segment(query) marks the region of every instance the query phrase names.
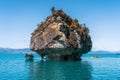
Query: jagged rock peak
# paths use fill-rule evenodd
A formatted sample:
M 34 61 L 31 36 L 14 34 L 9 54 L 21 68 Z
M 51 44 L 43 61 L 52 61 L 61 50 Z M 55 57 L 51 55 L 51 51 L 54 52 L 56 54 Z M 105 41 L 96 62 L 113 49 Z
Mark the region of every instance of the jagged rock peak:
M 45 22 L 41 22 L 41 23 L 38 27 L 32 34 L 30 45 L 30 49 L 36 52 L 41 55 L 43 59 L 44 55 L 47 55 L 47 59 L 50 60 L 79 60 L 82 54 L 86 53 L 90 51 L 92 47 L 92 42 L 89 34 L 89 30 L 86 26 L 85 24 L 79 24 L 77 19 L 73 19 L 69 16 L 62 10 L 55 10 L 55 7 L 52 7 L 51 10 L 52 14 L 46 18 Z

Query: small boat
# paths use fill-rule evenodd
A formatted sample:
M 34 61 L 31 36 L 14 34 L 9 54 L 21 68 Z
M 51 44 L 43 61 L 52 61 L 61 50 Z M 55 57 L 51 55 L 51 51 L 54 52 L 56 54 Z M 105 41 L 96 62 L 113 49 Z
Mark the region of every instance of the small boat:
M 34 57 L 33 54 L 29 54 L 27 52 L 25 56 L 26 60 L 33 60 Z
M 103 58 L 100 56 L 91 56 L 91 58 Z

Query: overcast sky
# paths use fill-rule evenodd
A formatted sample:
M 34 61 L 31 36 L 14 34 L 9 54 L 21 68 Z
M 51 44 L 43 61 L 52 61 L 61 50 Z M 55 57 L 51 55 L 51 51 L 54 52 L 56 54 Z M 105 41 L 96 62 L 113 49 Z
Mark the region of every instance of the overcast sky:
M 93 42 L 93 46 L 92 50 L 97 50 L 116 51 L 120 51 L 120 0 L 0 0 L 0 47 L 17 48 L 28 48 L 29 46 L 31 34 L 40 22 L 45 20 L 47 16 L 51 15 L 50 8 L 55 5 L 56 9 L 62 9 L 69 15 L 73 18 L 77 18 L 79 21 L 79 23 L 85 23 L 90 30 L 90 34 Z

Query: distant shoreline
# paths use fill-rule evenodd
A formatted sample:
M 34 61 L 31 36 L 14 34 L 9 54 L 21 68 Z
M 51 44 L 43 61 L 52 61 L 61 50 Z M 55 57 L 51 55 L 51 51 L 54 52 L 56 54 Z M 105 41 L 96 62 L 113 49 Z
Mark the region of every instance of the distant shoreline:
M 17 49 L 7 48 L 0 48 L 0 54 L 7 54 L 5 53 L 12 54 L 19 54 L 17 53 L 23 54 L 27 52 L 30 53 L 36 53 L 32 51 L 31 52 L 30 48 Z M 91 51 L 86 54 L 113 54 L 120 55 L 120 52 L 116 52 L 104 51 L 100 50 L 102 51 Z

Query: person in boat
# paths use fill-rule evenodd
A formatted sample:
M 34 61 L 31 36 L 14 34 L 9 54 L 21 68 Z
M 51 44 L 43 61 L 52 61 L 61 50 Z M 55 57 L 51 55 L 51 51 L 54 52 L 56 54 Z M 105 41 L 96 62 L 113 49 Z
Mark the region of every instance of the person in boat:
M 34 57 L 32 53 L 30 54 L 26 53 L 25 57 L 27 57 L 25 58 L 29 57 L 33 58 Z
M 32 57 L 34 57 L 32 53 L 29 55 Z
M 29 56 L 28 55 L 28 53 L 26 53 L 25 57 Z

